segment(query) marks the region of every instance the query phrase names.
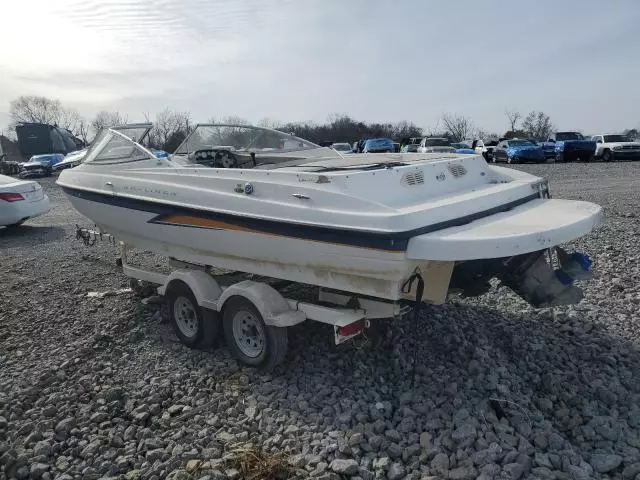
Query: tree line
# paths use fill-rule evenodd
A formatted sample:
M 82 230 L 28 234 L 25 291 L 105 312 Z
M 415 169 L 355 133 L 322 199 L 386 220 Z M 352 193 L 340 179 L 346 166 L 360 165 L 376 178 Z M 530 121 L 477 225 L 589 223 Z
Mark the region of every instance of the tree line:
M 507 129 L 503 135 L 478 128 L 471 119 L 466 116 L 448 113 L 443 114 L 439 122 L 433 127 L 424 129 L 408 121 L 392 123 L 365 122 L 356 120 L 347 115 L 333 114 L 323 123 L 306 121 L 298 122 L 282 122 L 267 118 L 260 120 L 257 125 L 292 133 L 315 143 L 332 142 L 352 142 L 366 138 L 386 137 L 405 144 L 410 138 L 426 136 L 446 137 L 454 142 L 479 138 L 484 140 L 516 137 L 545 140 L 555 128 L 549 116 L 541 111 L 533 111 L 524 116 L 518 110 L 509 110 L 505 112 Z M 86 144 L 103 128 L 126 124 L 130 121 L 127 115 L 116 111 L 99 111 L 90 119 L 79 114 L 77 110 L 65 106 L 58 100 L 40 96 L 21 96 L 10 102 L 9 109 L 12 127 L 21 122 L 45 123 L 65 128 Z M 176 111 L 166 108 L 153 116 L 148 113 L 143 114 L 145 122 L 154 123 L 146 143 L 151 147 L 173 152 L 195 126 L 189 111 Z M 209 118 L 208 123 L 248 124 L 248 120 L 238 117 L 227 117 L 219 119 Z M 624 132 L 635 138 L 640 136 L 637 129 L 629 129 Z

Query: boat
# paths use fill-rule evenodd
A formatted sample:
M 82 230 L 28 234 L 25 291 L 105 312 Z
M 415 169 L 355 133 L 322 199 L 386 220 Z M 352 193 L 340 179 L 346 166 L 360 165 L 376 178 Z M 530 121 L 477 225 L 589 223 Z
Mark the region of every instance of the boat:
M 57 181 L 75 208 L 104 231 L 133 246 L 191 264 L 216 267 L 325 288 L 389 302 L 399 302 L 409 299 L 441 303 L 452 290 L 468 296 L 486 292 L 491 278 L 498 278 L 533 306 L 542 307 L 578 302 L 583 295 L 575 280 L 587 279 L 591 262 L 585 254 L 568 251 L 560 246 L 587 234 L 601 222 L 602 208 L 590 202 L 551 198 L 547 180 L 510 168 L 489 165 L 481 155 L 438 153 L 342 154 L 287 133 L 255 126 L 199 124 L 170 157 L 159 158 L 132 137 L 114 129 L 104 129 L 93 142 L 80 166 L 62 171 Z M 412 281 L 418 276 L 424 288 Z

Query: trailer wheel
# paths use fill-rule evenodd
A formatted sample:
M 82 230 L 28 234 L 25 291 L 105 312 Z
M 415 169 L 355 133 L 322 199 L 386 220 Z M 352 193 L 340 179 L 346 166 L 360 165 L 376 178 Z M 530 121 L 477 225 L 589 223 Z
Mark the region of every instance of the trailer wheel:
M 247 365 L 260 368 L 267 371 L 272 369 L 284 360 L 287 349 L 287 329 L 265 325 L 261 314 L 249 300 L 239 296 L 229 298 L 225 305 L 222 318 L 224 334 L 227 344 L 235 358 Z
M 170 320 L 176 334 L 182 343 L 192 348 L 207 348 L 213 345 L 218 335 L 219 327 L 219 322 L 216 313 L 200 307 L 196 299 L 188 285 L 181 281 L 173 281 L 167 289 L 166 296 L 168 300 L 169 314 Z

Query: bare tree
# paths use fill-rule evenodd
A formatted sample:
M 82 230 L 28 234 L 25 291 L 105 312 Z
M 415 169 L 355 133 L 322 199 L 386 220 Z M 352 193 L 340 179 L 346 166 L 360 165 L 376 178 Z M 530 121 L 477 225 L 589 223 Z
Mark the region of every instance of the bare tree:
M 173 151 L 184 139 L 191 130 L 190 112 L 174 112 L 166 108 L 157 114 L 151 131 L 149 135 L 149 142 L 151 146 L 169 151 Z M 145 118 L 149 119 L 148 114 L 145 114 Z
M 58 121 L 58 126 L 68 130 L 74 134 L 77 138 L 82 138 L 82 132 L 83 128 L 87 125 L 87 120 L 82 117 L 77 110 L 73 109 L 61 108 L 60 115 Z M 87 141 L 83 139 L 86 142 Z
M 636 128 L 631 128 L 633 129 L 625 129 L 623 133 L 628 137 L 633 140 L 639 140 L 640 138 L 640 130 Z
M 75 109 L 63 107 L 59 100 L 40 96 L 22 96 L 10 102 L 10 114 L 13 125 L 22 122 L 26 122 L 43 123 L 58 126 L 70 131 L 71 133 L 80 138 L 86 143 L 87 131 L 87 121 Z
M 60 101 L 56 99 L 51 99 L 41 96 L 21 96 L 10 102 L 9 113 L 12 121 L 14 125 L 20 122 L 30 122 L 52 124 L 56 124 L 60 121 L 61 112 L 63 109 Z
M 469 118 L 462 116 L 450 114 L 447 113 L 442 115 L 442 120 L 444 131 L 455 141 L 461 141 L 469 138 L 474 132 L 473 122 Z
M 500 137 L 499 134 L 482 129 L 478 129 L 475 133 L 475 137 L 479 139 L 485 140 L 492 139 L 497 139 Z
M 554 126 L 551 121 L 550 117 L 540 110 L 539 112 L 533 111 L 527 115 L 522 124 L 522 129 L 530 139 L 543 140 L 547 139 L 552 131 L 554 130 Z
M 522 118 L 520 112 L 513 110 L 506 110 L 505 113 L 506 114 L 509 121 L 510 127 L 509 131 L 515 131 L 517 126 L 518 121 Z
M 228 116 L 222 118 L 221 123 L 225 124 L 234 125 L 250 125 L 249 121 L 241 117 L 237 116 Z
M 265 117 L 258 121 L 257 125 L 261 127 L 273 129 L 278 130 L 281 126 L 282 128 L 283 123 L 277 120 L 269 118 L 270 117 Z
M 442 135 L 443 133 L 443 128 L 440 124 L 440 120 L 438 120 L 434 126 L 425 128 L 423 133 L 427 136 L 432 137 L 438 137 Z
M 402 121 L 392 126 L 392 138 L 400 140 L 404 140 L 417 137 L 421 137 L 423 132 L 421 128 L 410 122 Z
M 126 124 L 128 120 L 128 117 L 116 111 L 115 112 L 101 111 L 96 114 L 96 115 L 91 121 L 90 125 L 92 129 L 95 133 L 99 132 L 101 129 Z
M 77 126 L 77 131 L 75 135 L 82 140 L 85 145 L 89 145 L 90 122 L 82 116 Z

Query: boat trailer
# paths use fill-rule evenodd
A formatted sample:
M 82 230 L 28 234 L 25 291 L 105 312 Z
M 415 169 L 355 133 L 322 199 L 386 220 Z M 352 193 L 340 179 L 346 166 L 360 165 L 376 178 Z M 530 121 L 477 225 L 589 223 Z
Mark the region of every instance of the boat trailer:
M 222 325 L 227 342 L 240 361 L 255 366 L 272 368 L 284 358 L 282 344 L 286 344 L 286 328 L 311 320 L 332 326 L 336 346 L 365 333 L 372 320 L 401 317 L 413 308 L 409 302 L 396 302 L 356 295 L 313 286 L 305 286 L 315 291 L 313 301 L 299 299 L 281 292 L 287 287 L 299 285 L 294 282 L 266 278 L 239 272 L 218 275 L 213 272 L 213 267 L 169 259 L 170 274 L 133 265 L 129 260 L 129 253 L 133 248 L 108 233 L 77 226 L 76 237 L 89 247 L 102 240 L 118 246 L 119 252 L 117 262 L 126 276 L 136 282 L 154 286 L 156 292 L 168 301 L 170 319 L 176 333 L 182 342 L 191 347 L 203 348 L 213 345 Z M 272 359 L 269 354 L 260 362 L 252 361 L 262 356 L 257 353 L 261 344 L 269 343 L 269 336 L 277 337 L 280 344 Z M 227 329 L 224 323 L 232 323 Z
M 213 346 L 222 330 L 228 346 L 238 360 L 251 366 L 271 369 L 283 360 L 287 347 L 287 328 L 311 319 L 332 326 L 336 346 L 366 332 L 373 320 L 396 318 L 413 311 L 416 335 L 425 282 L 418 268 L 406 282 L 402 293 L 411 300 L 390 301 L 308 285 L 315 292 L 303 301 L 285 290 L 290 286 L 301 286 L 295 282 L 268 278 L 241 272 L 217 273 L 215 267 L 169 259 L 169 273 L 138 267 L 129 262 L 128 253 L 133 248 L 110 234 L 77 226 L 76 237 L 89 247 L 100 241 L 106 241 L 119 247 L 118 263 L 126 276 L 139 284 L 153 285 L 157 293 L 167 300 L 171 323 L 181 342 L 192 348 L 205 348 Z M 572 284 L 575 279 L 582 280 L 590 277 L 591 259 L 577 252 L 570 254 L 558 247 L 554 248 L 508 258 L 469 261 L 457 263 L 450 278 L 449 291 L 458 291 L 467 296 L 476 296 L 486 292 L 489 279 L 495 277 L 535 307 L 545 307 L 579 302 L 583 292 Z

